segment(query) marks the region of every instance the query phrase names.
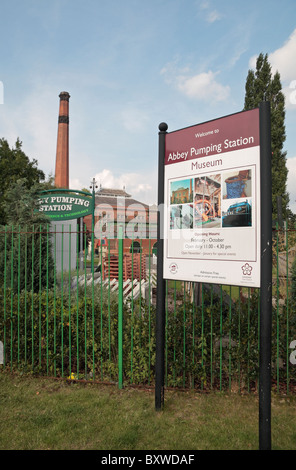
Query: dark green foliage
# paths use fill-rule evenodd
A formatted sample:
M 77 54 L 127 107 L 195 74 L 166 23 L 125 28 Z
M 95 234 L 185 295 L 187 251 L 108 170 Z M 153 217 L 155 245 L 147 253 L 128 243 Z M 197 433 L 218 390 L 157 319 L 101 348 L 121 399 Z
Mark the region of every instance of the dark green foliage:
M 5 364 L 8 368 L 29 371 L 40 374 L 67 378 L 92 380 L 118 383 L 118 301 L 116 293 L 109 295 L 108 291 L 100 286 L 80 287 L 78 291 L 72 288 L 70 292 L 66 282 L 62 285 L 57 281 L 53 288 L 35 292 L 29 291 L 14 292 L 9 288 L 0 288 L 0 334 L 5 346 Z M 237 301 L 222 299 L 222 292 L 217 294 L 212 288 L 203 288 L 201 305 L 194 305 L 185 292 L 170 291 L 166 310 L 165 385 L 169 387 L 193 387 L 204 390 L 216 389 L 221 390 L 254 390 L 257 386 L 259 362 L 259 290 L 244 289 Z M 142 301 L 140 311 L 140 303 L 138 298 L 132 308 L 124 303 L 123 316 L 123 371 L 125 384 L 153 385 L 155 377 L 155 307 Z M 274 308 L 273 312 L 272 355 L 272 377 L 284 383 L 287 381 L 287 340 L 286 315 Z M 295 318 L 292 314 L 289 326 L 290 338 L 294 338 L 296 330 Z
M 223 388 L 230 386 L 232 380 L 241 386 L 250 387 L 256 381 L 258 372 L 258 293 L 256 292 L 235 302 L 223 297 L 223 291 L 219 294 L 215 293 L 212 287 L 203 287 L 201 306 L 194 306 L 189 300 L 173 310 L 168 316 L 167 330 L 168 340 L 167 348 L 169 368 L 168 379 L 170 385 L 179 385 L 183 386 L 194 385 L 195 387 L 208 388 L 214 387 Z
M 16 292 L 25 289 L 36 292 L 47 286 L 51 287 L 53 280 L 53 264 L 51 242 L 51 237 L 49 231 L 49 221 L 47 217 L 38 212 L 38 192 L 40 189 L 40 185 L 34 185 L 28 189 L 26 185 L 27 183 L 25 179 L 21 179 L 12 184 L 6 193 L 5 218 L 8 222 L 6 226 L 0 226 L 0 282 L 11 288 Z
M 277 72 L 272 76 L 271 66 L 268 60 L 268 55 L 261 53 L 258 57 L 256 63 L 256 71 L 249 70 L 246 80 L 244 110 L 248 110 L 257 107 L 261 101 L 270 101 L 271 111 L 271 136 L 272 158 L 272 195 L 273 215 L 275 219 L 277 215 L 277 195 L 282 197 L 283 218 L 286 219 L 288 214 L 289 198 L 287 191 L 287 181 L 288 171 L 286 165 L 286 153 L 283 149 L 286 137 L 285 132 L 285 100 L 281 85 L 280 74 Z
M 87 289 L 86 295 L 82 287 L 77 299 L 75 291 L 69 299 L 69 292 L 63 291 L 56 285 L 56 289 L 44 290 L 39 294 L 23 291 L 19 295 L 11 294 L 10 289 L 0 290 L 0 330 L 3 339 L 5 328 L 6 344 L 6 358 L 8 362 L 12 359 L 14 363 L 18 363 L 18 350 L 20 354 L 20 367 L 39 373 L 66 377 L 74 373 L 76 378 L 101 380 L 117 382 L 118 366 L 117 360 L 118 350 L 118 305 L 116 297 L 112 296 L 109 303 L 109 297 L 107 293 L 100 299 L 100 289 L 96 290 L 93 300 L 91 290 Z M 139 383 L 149 383 L 149 376 L 149 354 L 153 368 L 155 360 L 154 346 L 155 340 L 153 324 L 155 316 L 152 308 L 149 321 L 149 316 L 139 316 L 136 308 L 133 315 L 125 306 L 124 311 L 123 351 L 125 378 L 128 382 Z
M 8 288 L 12 288 L 15 293 L 24 290 L 33 290 L 33 292 L 38 292 L 47 286 L 51 287 L 53 283 L 53 262 L 51 250 L 51 239 L 46 226 L 41 224 L 36 226 L 31 225 L 14 227 L 14 226 L 1 227 L 0 246 L 0 283 Z
M 7 288 L 5 298 L 3 289 L 0 295 L 0 331 L 6 330 L 6 361 L 42 374 L 53 375 L 83 379 L 91 379 L 118 382 L 118 307 L 117 296 L 112 295 L 110 299 L 106 290 L 101 297 L 100 286 L 95 288 L 93 296 L 90 288 L 69 292 L 66 286 L 62 291 L 57 283 L 55 288 L 36 293 L 23 291 L 19 294 L 12 294 Z M 192 387 L 207 389 L 214 387 L 227 389 L 233 380 L 243 388 L 251 388 L 256 381 L 258 372 L 258 297 L 256 293 L 242 302 L 226 305 L 210 291 L 204 291 L 203 306 L 193 305 L 186 296 L 184 301 L 179 297 L 166 311 L 166 371 L 165 382 L 167 386 Z M 155 307 L 142 302 L 140 314 L 140 302 L 135 302 L 133 310 L 124 305 L 123 321 L 123 366 L 125 383 L 153 385 L 155 376 Z
M 19 179 L 23 179 L 25 188 L 27 189 L 31 188 L 35 184 L 44 180 L 45 176 L 42 170 L 38 169 L 37 160 L 33 159 L 31 162 L 22 149 L 22 143 L 19 139 L 17 140 L 14 148 L 10 148 L 8 143 L 3 137 L 0 141 L 0 188 L 1 186 L 0 195 L 0 224 L 4 225 L 8 223 L 7 214 L 6 201 L 7 193 L 13 184 Z M 22 197 L 22 193 L 18 193 L 18 200 L 20 201 Z

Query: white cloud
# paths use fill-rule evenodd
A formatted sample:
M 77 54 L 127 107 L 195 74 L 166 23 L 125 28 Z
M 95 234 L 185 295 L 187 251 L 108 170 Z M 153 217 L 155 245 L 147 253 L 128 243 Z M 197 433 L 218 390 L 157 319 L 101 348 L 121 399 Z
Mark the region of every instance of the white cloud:
M 177 77 L 178 89 L 190 97 L 205 101 L 208 100 L 216 102 L 217 101 L 225 101 L 229 97 L 230 91 L 230 87 L 220 84 L 216 79 L 218 72 L 214 73 L 211 71 L 206 72 L 202 73 L 189 77 L 181 76 Z
M 74 190 L 82 190 L 83 188 L 86 189 L 90 189 L 89 187 L 90 185 L 87 186 L 83 185 L 79 179 L 80 178 L 70 178 L 69 181 L 69 188 Z
M 295 110 L 296 112 L 296 80 L 292 80 L 288 86 L 283 86 L 282 90 L 285 96 L 285 105 L 286 109 Z
M 296 28 L 290 36 L 283 46 L 268 54 L 268 59 L 271 65 L 273 75 L 277 70 L 280 74 L 281 80 L 288 83 L 296 79 L 296 63 L 295 59 L 296 55 Z M 256 66 L 256 62 L 258 55 L 255 55 L 250 58 L 249 63 L 250 68 L 255 70 Z
M 216 10 L 212 10 L 212 11 L 208 13 L 207 18 L 207 20 L 209 23 L 213 23 L 218 20 L 221 19 L 222 15 Z
M 219 13 L 216 9 L 212 9 L 211 5 L 209 1 L 202 1 L 200 5 L 199 6 L 200 10 L 205 12 L 206 14 L 206 18 L 205 16 L 206 21 L 210 23 L 214 23 L 216 21 L 221 19 L 222 18 L 222 14 Z
M 256 69 L 256 65 L 257 57 L 259 56 L 256 55 L 252 56 L 249 60 L 249 67 L 254 70 Z
M 274 74 L 277 70 L 280 74 L 281 80 L 283 87 L 283 92 L 286 98 L 286 108 L 292 109 L 296 110 L 296 95 L 295 91 L 296 69 L 296 63 L 295 59 L 296 55 L 296 29 L 295 29 L 284 44 L 284 45 L 273 52 L 269 55 L 269 59 L 272 67 L 272 71 Z
M 219 74 L 219 71 L 215 72 L 209 71 L 193 75 L 191 70 L 187 67 L 182 68 L 178 68 L 177 61 L 169 63 L 161 70 L 161 75 L 164 76 L 166 83 L 176 88 L 187 96 L 201 101 L 205 101 L 215 103 L 218 101 L 224 101 L 228 99 L 230 94 L 230 87 L 220 84 L 216 78 Z
M 95 174 L 94 178 L 98 187 L 102 186 L 103 188 L 116 189 L 121 189 L 125 188 L 126 192 L 132 196 L 132 197 L 140 202 L 147 204 L 157 204 L 157 176 L 156 171 L 149 174 L 146 173 L 128 172 L 117 176 L 110 170 L 106 168 L 100 172 Z M 70 180 L 70 187 L 73 189 L 82 189 L 83 185 L 78 178 Z
M 277 69 L 280 74 L 282 81 L 289 82 L 296 79 L 296 63 L 295 59 L 296 55 L 296 28 L 290 36 L 283 46 L 273 52 L 269 54 L 269 59 L 272 66 L 273 74 Z
M 282 85 L 282 89 L 285 96 L 286 109 L 287 108 L 296 110 L 296 89 L 295 85 L 296 75 L 296 63 L 295 59 L 296 55 L 296 29 L 295 29 L 284 44 L 273 52 L 268 55 L 268 59 L 271 65 L 273 75 L 277 71 L 279 72 Z M 249 63 L 250 68 L 255 70 L 257 57 L 256 55 L 250 58 Z

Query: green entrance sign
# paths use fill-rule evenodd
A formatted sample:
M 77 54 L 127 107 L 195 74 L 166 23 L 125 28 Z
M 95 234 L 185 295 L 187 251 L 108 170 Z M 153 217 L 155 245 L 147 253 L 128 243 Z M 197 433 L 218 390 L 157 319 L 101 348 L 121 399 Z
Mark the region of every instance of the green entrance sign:
M 58 190 L 49 190 L 40 193 L 39 200 L 39 212 L 43 213 L 54 221 L 62 221 L 80 218 L 93 213 L 94 198 L 93 198 L 92 194 L 76 190 Z

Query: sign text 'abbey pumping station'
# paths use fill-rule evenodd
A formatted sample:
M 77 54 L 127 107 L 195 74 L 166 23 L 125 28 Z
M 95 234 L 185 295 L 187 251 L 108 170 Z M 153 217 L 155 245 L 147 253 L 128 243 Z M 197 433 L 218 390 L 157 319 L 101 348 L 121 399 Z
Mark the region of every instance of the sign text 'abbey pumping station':
M 235 114 L 166 134 L 165 150 L 164 205 L 166 212 L 164 230 L 164 277 L 168 279 L 179 279 L 191 281 L 259 287 L 260 283 L 260 144 L 259 108 Z
M 47 193 L 39 198 L 39 211 L 50 217 L 51 220 L 56 221 L 69 220 L 86 216 L 92 212 L 92 204 L 93 204 L 91 195 L 87 196 L 80 195 L 74 194 L 65 194 L 51 193 L 47 192 Z

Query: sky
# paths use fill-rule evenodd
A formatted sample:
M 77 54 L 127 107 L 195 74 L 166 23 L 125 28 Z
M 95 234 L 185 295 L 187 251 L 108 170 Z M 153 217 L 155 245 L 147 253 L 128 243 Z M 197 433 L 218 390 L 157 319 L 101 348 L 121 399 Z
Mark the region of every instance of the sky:
M 248 70 L 255 67 L 256 58 L 261 52 L 268 55 L 274 73 L 279 71 L 286 100 L 286 140 L 284 149 L 287 153 L 288 183 L 291 209 L 296 212 L 296 27 L 295 0 L 248 0 L 148 0 L 83 0 L 1 0 L 0 57 L 0 138 L 5 138 L 13 148 L 18 137 L 22 141 L 24 153 L 31 159 L 37 159 L 39 168 L 48 175 L 54 175 L 55 165 L 60 91 L 70 92 L 69 112 L 70 116 L 69 132 L 70 184 L 71 189 L 89 188 L 94 177 L 98 186 L 121 189 L 123 188 L 136 199 L 147 204 L 157 204 L 158 127 L 161 122 L 167 122 L 169 132 L 241 111 L 244 105 L 245 85 Z

